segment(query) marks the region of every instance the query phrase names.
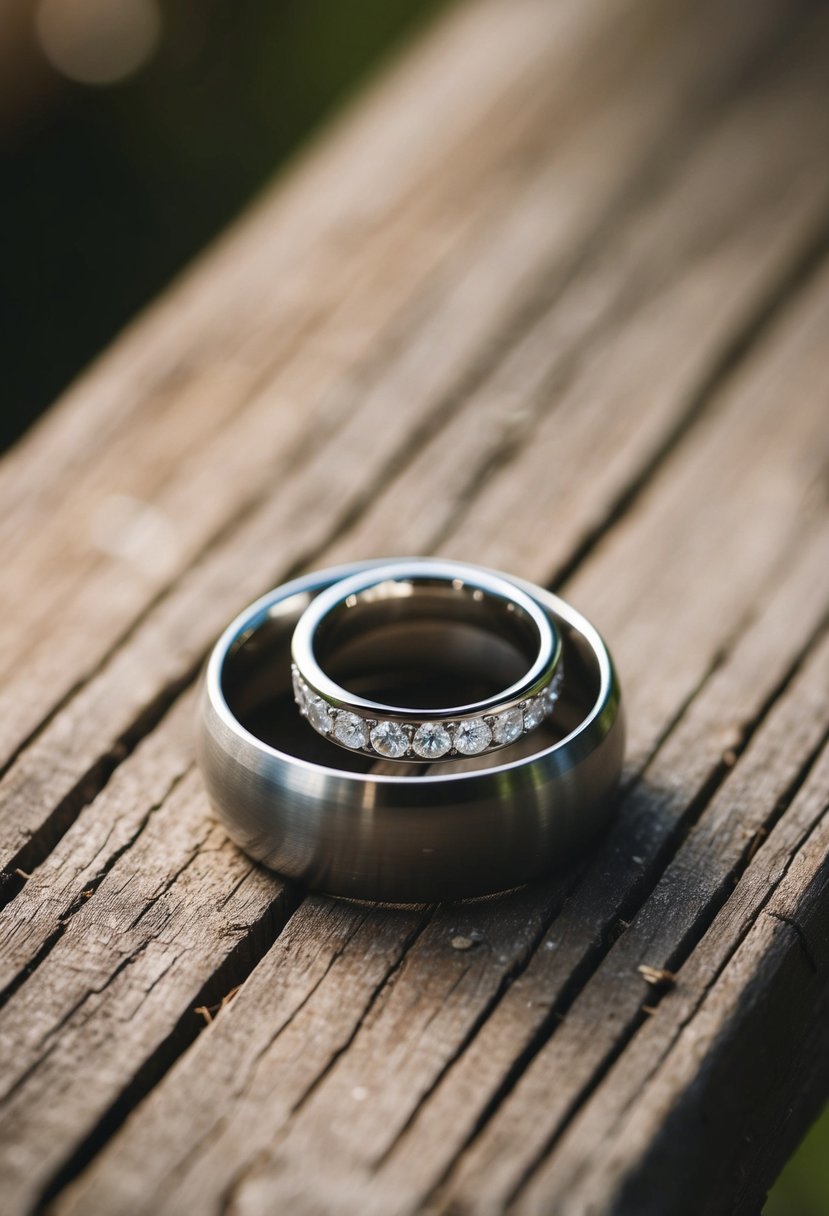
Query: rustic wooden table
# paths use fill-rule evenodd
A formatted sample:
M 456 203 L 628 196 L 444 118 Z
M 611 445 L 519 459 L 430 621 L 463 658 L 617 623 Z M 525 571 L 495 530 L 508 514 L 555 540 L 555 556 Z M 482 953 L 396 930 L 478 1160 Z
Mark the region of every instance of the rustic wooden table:
M 829 1089 L 829 894 L 827 876 L 829 524 L 825 491 L 829 352 L 829 14 L 788 0 L 481 0 L 454 8 L 94 366 L 0 467 L 2 821 L 0 1194 L 4 1213 L 417 1213 L 751 1213 Z M 192 684 L 213 638 L 242 605 L 292 572 L 354 557 L 418 551 L 482 561 L 560 588 L 605 631 L 619 663 L 631 726 L 624 793 L 614 824 L 579 868 L 499 901 L 404 910 L 352 905 L 298 891 L 245 860 L 211 819 L 191 753 Z

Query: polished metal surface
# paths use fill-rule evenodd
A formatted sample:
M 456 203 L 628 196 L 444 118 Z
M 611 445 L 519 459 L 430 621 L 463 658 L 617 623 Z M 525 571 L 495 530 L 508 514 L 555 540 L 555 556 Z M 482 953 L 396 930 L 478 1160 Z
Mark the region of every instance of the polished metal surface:
M 236 619 L 216 644 L 202 679 L 196 749 L 211 803 L 230 836 L 252 856 L 284 874 L 336 895 L 401 902 L 460 898 L 510 889 L 570 860 L 604 823 L 612 808 L 624 751 L 624 723 L 618 683 L 609 654 L 594 627 L 564 601 L 523 581 L 514 580 L 554 617 L 562 639 L 566 674 L 554 726 L 550 723 L 497 755 L 409 773 L 388 772 L 364 755 L 346 752 L 320 737 L 295 712 L 290 684 L 290 639 L 299 617 L 315 596 L 338 580 L 382 563 L 365 562 L 328 570 L 296 580 L 268 594 Z
M 296 702 L 315 730 L 343 747 L 403 763 L 449 761 L 459 756 L 485 755 L 508 745 L 540 726 L 552 712 L 558 695 L 561 642 L 554 621 L 540 604 L 511 581 L 475 566 L 446 560 L 416 559 L 365 570 L 320 592 L 299 619 L 291 644 Z M 438 660 L 448 674 L 454 666 L 458 678 L 453 689 L 450 681 L 441 704 L 398 704 L 360 694 L 353 681 L 381 668 L 415 673 L 414 694 L 429 686 L 422 673 Z M 485 695 L 469 700 L 458 699 L 477 660 L 479 678 L 490 683 Z M 512 661 L 505 677 L 492 657 L 505 649 Z M 338 666 L 345 673 L 339 680 L 332 677 Z

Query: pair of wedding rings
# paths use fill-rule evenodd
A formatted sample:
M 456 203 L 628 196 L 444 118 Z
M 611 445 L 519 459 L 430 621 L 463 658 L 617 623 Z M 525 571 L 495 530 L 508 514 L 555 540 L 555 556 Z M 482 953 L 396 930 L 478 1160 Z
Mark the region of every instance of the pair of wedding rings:
M 624 728 L 618 683 L 607 648 L 589 622 L 563 601 L 532 584 L 465 563 L 409 559 L 358 563 L 301 578 L 274 590 L 241 614 L 218 641 L 206 668 L 200 700 L 197 751 L 211 803 L 232 838 L 253 857 L 286 875 L 334 894 L 399 902 L 460 898 L 513 888 L 568 860 L 600 827 L 611 807 L 623 756 Z

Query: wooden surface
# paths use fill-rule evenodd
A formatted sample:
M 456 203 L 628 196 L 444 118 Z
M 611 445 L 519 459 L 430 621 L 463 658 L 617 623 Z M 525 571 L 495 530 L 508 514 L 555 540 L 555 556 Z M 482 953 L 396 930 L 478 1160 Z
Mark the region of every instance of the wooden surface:
M 829 520 L 827 514 L 829 319 L 829 19 L 819 5 L 734 0 L 480 0 L 453 8 L 107 353 L 0 466 L 1 890 L 0 895 L 0 1167 L 4 1213 L 418 1213 L 751 1213 L 829 1090 L 829 749 Z M 499 901 L 404 910 L 352 905 L 301 892 L 246 861 L 211 819 L 191 754 L 192 684 L 212 640 L 237 609 L 291 573 L 342 559 L 413 551 L 479 560 L 559 588 L 605 632 L 621 671 L 631 729 L 623 798 L 614 824 L 579 868 Z

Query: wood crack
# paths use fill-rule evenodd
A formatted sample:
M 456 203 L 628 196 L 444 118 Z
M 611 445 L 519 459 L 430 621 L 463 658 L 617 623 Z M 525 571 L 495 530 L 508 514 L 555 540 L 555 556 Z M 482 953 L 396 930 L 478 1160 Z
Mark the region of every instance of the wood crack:
M 291 1115 L 295 1115 L 305 1105 L 348 1050 L 379 999 L 385 994 L 404 964 L 411 948 L 428 926 L 437 911 L 437 905 L 426 910 L 421 922 L 406 936 L 398 956 L 386 972 L 381 983 L 374 987 L 358 1019 L 346 1039 L 329 1058 L 325 1066 L 318 1074 L 314 1080 L 292 1104 Z M 254 1156 L 229 1182 L 221 1197 L 220 1216 L 227 1216 L 239 1191 L 244 1185 L 248 1177 L 255 1172 L 259 1158 Z
M 312 986 L 252 1058 L 245 1074 L 238 1077 L 237 1093 L 243 1092 L 258 1064 L 271 1048 L 278 1038 L 285 1032 L 308 1005 L 337 962 L 341 957 L 365 920 L 365 915 L 355 922 L 337 950 L 333 952 L 325 968 Z M 174 1174 L 183 1174 L 193 1159 L 204 1153 L 205 1149 L 221 1134 L 225 1125 L 222 1119 L 204 1136 L 194 1139 L 188 1153 L 178 1162 Z M 287 928 L 290 917 L 285 926 Z
M 15 873 L 19 870 L 31 872 L 44 862 L 55 846 L 75 822 L 82 811 L 100 794 L 121 764 L 131 755 L 146 736 L 159 725 L 181 695 L 194 680 L 200 668 L 200 663 L 185 675 L 165 685 L 119 737 L 113 746 L 86 771 L 63 796 L 52 811 L 32 834 L 27 842 L 10 860 L 0 878 L 0 911 L 18 894 L 24 881 Z
M 814 974 L 818 974 L 819 968 L 808 942 L 808 938 L 805 931 L 796 918 L 773 910 L 764 909 L 764 914 L 773 918 L 787 925 L 794 930 L 807 963 L 810 969 Z M 829 811 L 829 803 L 826 810 Z
M 465 1035 L 437 1073 L 399 1130 L 396 1136 L 373 1161 L 373 1167 L 378 1170 L 392 1154 L 396 1145 L 412 1125 L 418 1114 L 455 1064 L 462 1056 L 499 1003 L 507 990 L 524 971 L 535 950 L 539 947 L 555 918 L 555 913 L 543 921 L 535 934 L 527 942 L 525 950 L 505 972 L 493 995 L 485 1004 Z M 559 910 L 580 878 L 580 868 L 566 889 L 558 906 Z M 455 987 L 462 981 L 465 971 L 456 981 Z
M 143 1062 L 112 1104 L 102 1114 L 89 1133 L 44 1186 L 34 1210 L 42 1213 L 60 1192 L 75 1178 L 114 1135 L 130 1114 L 160 1081 L 205 1029 L 205 1023 L 194 1014 L 194 1006 L 209 1006 L 219 1001 L 228 990 L 243 984 L 284 926 L 293 908 L 290 893 L 285 888 L 265 910 L 246 935 L 239 940 L 220 966 L 206 981 L 196 996 L 180 1014 L 175 1026 Z
M 90 1000 L 106 991 L 117 979 L 124 970 L 135 962 L 151 943 L 145 940 L 134 950 L 126 954 L 119 962 L 101 986 L 89 988 L 63 1012 L 59 1020 L 48 1029 L 37 1046 L 38 1054 L 29 1066 L 16 1077 L 14 1081 L 0 1096 L 0 1103 L 7 1104 L 22 1088 L 34 1073 L 40 1068 L 57 1046 L 61 1032 Z
M 829 253 L 829 224 L 824 224 L 810 236 L 769 295 L 759 300 L 756 309 L 739 332 L 734 333 L 688 403 L 686 411 L 645 466 L 613 503 L 604 517 L 583 539 L 566 562 L 562 563 L 549 579 L 549 585 L 554 588 L 565 585 L 596 549 L 608 533 L 631 509 L 660 469 L 679 448 L 694 426 L 706 416 L 721 389 L 816 274 Z
M 163 797 L 148 808 L 135 830 L 124 843 L 112 852 L 100 870 L 86 881 L 85 889 L 70 903 L 59 917 L 54 932 L 47 937 L 31 960 L 0 992 L 0 1009 L 46 959 L 65 933 L 73 917 L 94 895 L 100 885 L 122 857 L 127 854 L 141 836 L 153 816 L 163 805 L 190 769 L 186 769 L 174 777 Z
M 665 841 L 649 872 L 639 876 L 611 921 L 605 924 L 594 945 L 570 976 L 560 995 L 477 1118 L 473 1130 L 454 1159 L 448 1164 L 427 1198 L 433 1200 L 454 1168 L 457 1160 L 475 1141 L 535 1058 L 562 1023 L 569 1009 L 595 973 L 615 943 L 653 892 L 688 831 L 728 777 L 774 706 L 802 669 L 809 655 L 814 652 L 826 628 L 825 619 L 807 640 L 781 678 L 765 697 L 756 715 L 742 725 L 740 741 L 735 744 L 733 756 L 715 766 Z M 443 1079 L 467 1051 L 502 999 L 511 984 L 526 968 L 541 942 L 553 931 L 558 912 L 544 921 L 533 943 L 520 963 L 505 978 L 473 1027 L 409 1116 L 400 1131 L 376 1162 L 377 1168 L 389 1158 Z M 674 730 L 713 676 L 726 660 L 728 652 L 725 647 L 716 662 L 712 664 L 636 774 L 630 775 L 623 794 L 626 798 L 641 781 Z M 806 763 L 792 786 L 786 805 L 790 802 L 805 779 L 820 750 L 820 745 Z M 577 887 L 583 876 L 581 867 L 574 875 L 568 894 Z M 782 806 L 764 827 L 768 832 L 786 808 Z M 750 841 L 745 856 L 746 866 L 753 855 Z M 570 1119 L 587 1094 L 587 1090 L 574 1105 Z M 731 645 L 743 631 L 743 625 L 734 632 Z M 681 957 L 686 957 L 693 947 L 692 943 Z M 672 968 L 679 965 L 678 959 L 672 959 Z
M 426 929 L 438 909 L 434 906 L 427 910 L 422 920 L 412 932 L 406 937 L 399 956 L 388 970 L 381 983 L 373 990 L 369 999 L 364 1008 L 360 1018 L 347 1039 L 332 1056 L 323 1071 L 318 1074 L 314 1081 L 293 1104 L 291 1114 L 295 1115 L 305 1104 L 335 1066 L 337 1062 L 346 1052 L 367 1020 L 380 996 L 384 994 L 404 965 L 410 949 Z
M 641 1090 L 645 1089 L 686 1029 L 693 1021 L 739 949 L 745 941 L 761 916 L 770 916 L 793 927 L 810 970 L 816 974 L 818 969 L 807 943 L 804 932 L 795 919 L 768 909 L 767 906 L 788 875 L 799 851 L 818 830 L 819 825 L 812 825 L 801 836 L 774 882 L 769 884 L 766 894 L 752 917 L 748 919 L 695 1001 L 677 1025 L 669 1040 L 641 1076 Z M 510 1205 L 515 1204 L 537 1171 L 563 1135 L 579 1108 L 597 1089 L 627 1045 L 646 1022 L 649 1015 L 644 1015 L 632 1026 L 623 1046 L 595 1077 L 590 1087 L 581 1095 L 569 1118 L 541 1155 L 526 1172 L 510 1196 Z M 793 800 L 826 745 L 826 737 L 804 767 L 807 771 L 794 784 L 788 804 Z M 715 918 L 715 914 L 677 964 L 681 966 L 701 940 Z M 735 875 L 735 885 L 750 863 L 753 856 L 744 862 Z M 666 994 L 662 993 L 653 998 L 653 1006 L 657 1005 Z M 576 1172 L 572 1181 L 577 1182 L 584 1174 Z M 716 912 L 721 910 L 724 898 Z
M 608 1055 L 583 1088 L 575 1096 L 567 1112 L 541 1154 L 524 1173 L 509 1195 L 508 1205 L 514 1204 L 546 1157 L 551 1153 L 579 1110 L 600 1084 L 650 1014 L 643 1012 L 619 1033 L 614 1052 Z M 718 892 L 670 957 L 667 964 L 675 976 L 709 929 L 756 853 L 750 843 L 738 864 L 727 874 Z M 763 823 L 763 831 L 769 833 L 795 798 L 829 741 L 828 730 L 806 759 L 780 801 Z M 764 903 L 718 970 L 709 987 L 714 984 L 785 876 L 791 863 L 791 858 L 782 873 L 770 887 Z M 669 990 L 655 993 L 649 1002 L 653 1009 L 668 995 Z M 809 829 L 792 852 L 793 857 L 814 829 Z M 680 1025 L 680 1031 L 691 1019 L 693 1014 Z M 701 1005 L 706 994 L 703 994 L 693 1012 Z M 644 1087 L 648 1076 L 641 1078 Z M 656 1060 L 653 1071 L 659 1066 Z

